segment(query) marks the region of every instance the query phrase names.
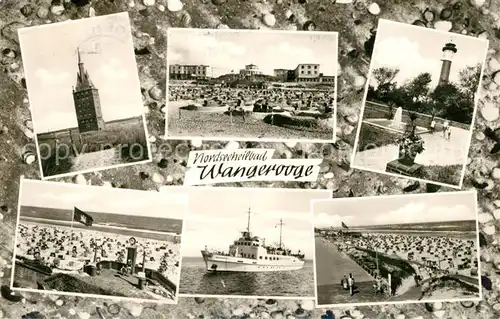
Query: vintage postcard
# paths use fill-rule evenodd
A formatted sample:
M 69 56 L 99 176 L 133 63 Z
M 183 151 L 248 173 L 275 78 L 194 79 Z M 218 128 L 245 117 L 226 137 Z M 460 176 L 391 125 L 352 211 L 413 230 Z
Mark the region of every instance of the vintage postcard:
M 144 110 L 133 46 L 128 13 L 116 14 L 20 29 L 19 36 L 25 75 L 42 179 L 58 177 L 134 164 L 147 162 L 151 160 L 150 148 L 144 115 Z
M 190 205 L 183 236 L 182 263 L 180 290 L 181 296 L 202 296 L 243 298 L 314 299 L 314 235 L 310 205 L 310 200 L 331 198 L 331 192 L 324 190 L 291 190 L 279 189 L 207 187 L 186 187 Z
M 202 29 L 170 28 L 168 32 L 167 55 L 167 100 L 166 135 L 171 138 L 181 138 L 198 137 L 215 140 L 300 140 L 332 142 L 335 138 L 336 114 L 336 92 L 338 65 L 338 32 L 303 32 L 268 30 L 238 30 L 222 29 L 210 30 Z
M 351 163 L 354 168 L 396 176 L 403 176 L 413 179 L 461 189 L 472 134 L 472 130 L 479 98 L 478 94 L 488 47 L 488 40 L 385 20 L 379 20 L 363 104 Z
M 162 193 L 51 182 L 34 180 L 21 180 L 18 219 L 16 233 L 11 288 L 17 290 L 89 297 L 128 299 L 164 303 L 177 303 L 181 263 L 181 241 L 183 229 L 183 220 L 188 208 L 188 198 L 182 188 L 174 187 Z
M 312 203 L 315 228 L 316 279 L 317 301 L 318 307 L 329 307 L 333 305 L 364 305 L 373 304 L 460 301 L 476 301 L 481 299 L 481 288 L 479 262 L 479 249 L 476 195 L 475 191 L 445 193 L 384 196 L 327 200 L 317 200 Z M 371 210 L 367 214 L 367 206 Z

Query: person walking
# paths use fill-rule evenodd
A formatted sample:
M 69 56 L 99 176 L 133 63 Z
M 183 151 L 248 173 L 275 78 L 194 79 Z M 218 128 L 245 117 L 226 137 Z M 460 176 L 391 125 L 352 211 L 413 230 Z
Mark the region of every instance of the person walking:
M 433 118 L 430 124 L 431 133 L 432 132 L 436 131 L 435 130 L 436 123 L 434 119 Z
M 243 101 L 240 97 L 240 99 L 238 99 L 236 109 L 241 112 L 241 117 L 242 115 L 243 122 L 245 122 L 245 111 L 243 107 Z
M 451 126 L 448 126 L 446 133 L 446 136 L 447 140 L 450 140 L 451 136 Z
M 342 280 L 341 279 L 343 289 L 346 290 L 348 290 L 348 280 L 345 274 Z
M 349 287 L 350 295 L 353 296 L 354 288 L 354 279 L 352 275 L 352 273 L 349 274 L 348 283 Z
M 376 281 L 376 294 L 381 294 L 382 292 L 382 282 L 380 278 L 380 277 L 377 276 Z
M 443 137 L 446 138 L 447 131 L 449 126 L 449 121 L 447 120 L 445 120 L 443 124 Z

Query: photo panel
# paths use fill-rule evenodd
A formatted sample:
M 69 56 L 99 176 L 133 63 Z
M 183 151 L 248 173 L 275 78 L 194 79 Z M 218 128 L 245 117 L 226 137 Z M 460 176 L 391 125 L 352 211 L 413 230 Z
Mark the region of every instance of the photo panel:
M 22 179 L 20 188 L 18 217 L 16 229 L 11 289 L 17 291 L 41 292 L 62 295 L 105 298 L 175 304 L 178 300 L 178 290 L 181 266 L 181 247 L 184 219 L 188 209 L 188 198 L 182 188 L 172 187 L 163 193 L 91 186 Z
M 166 135 L 170 138 L 199 138 L 215 140 L 262 140 L 266 141 L 299 140 L 331 142 L 335 140 L 336 114 L 336 96 L 338 65 L 338 32 L 308 32 L 265 30 L 250 30 L 169 28 L 167 38 L 167 90 Z
M 378 24 L 367 84 L 351 162 L 353 168 L 416 180 L 459 189 L 462 185 L 479 97 L 479 90 L 486 56 L 488 49 L 488 41 L 484 39 L 381 19 Z
M 460 191 L 447 193 L 402 195 L 317 200 L 312 203 L 315 231 L 315 268 L 317 299 L 317 307 L 328 307 L 336 305 L 361 305 L 403 303 L 459 301 L 477 301 L 481 299 L 481 290 L 479 254 L 479 235 L 477 213 L 476 191 Z M 370 207 L 369 214 L 366 207 Z
M 138 74 L 128 12 L 103 16 L 19 29 L 19 38 L 40 168 L 42 179 L 54 178 L 152 161 Z
M 186 187 L 189 197 L 189 210 L 183 235 L 182 266 L 179 293 L 184 296 L 239 298 L 314 299 L 314 235 L 310 205 L 311 200 L 331 198 L 331 192 L 326 190 L 299 190 L 251 188 L 201 187 Z

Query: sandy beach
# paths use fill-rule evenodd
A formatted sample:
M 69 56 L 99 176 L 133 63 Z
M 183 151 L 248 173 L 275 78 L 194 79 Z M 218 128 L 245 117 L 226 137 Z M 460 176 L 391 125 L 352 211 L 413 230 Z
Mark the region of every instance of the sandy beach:
M 78 273 L 78 269 L 69 269 L 70 266 L 74 267 L 85 264 L 96 256 L 98 261 L 111 261 L 124 262 L 126 257 L 126 249 L 131 246 L 130 236 L 121 234 L 117 232 L 108 232 L 96 231 L 91 228 L 74 228 L 58 225 L 51 225 L 24 221 L 19 223 L 16 246 L 16 255 L 31 260 L 38 258 L 34 255 L 39 252 L 39 260 L 41 264 L 48 266 L 57 271 L 66 271 Z M 162 241 L 145 237 L 132 236 L 136 239 L 137 255 L 137 266 L 142 267 L 143 253 L 146 252 L 145 268 L 156 270 L 172 282 L 178 284 L 180 269 L 180 243 L 176 243 L 166 240 Z M 136 234 L 148 235 L 144 231 Z M 92 248 L 98 246 L 97 251 Z
M 381 233 L 374 230 L 352 232 L 335 230 L 325 230 L 316 235 L 316 260 L 318 303 L 323 304 L 337 304 L 359 302 L 421 300 L 465 298 L 478 298 L 479 280 L 477 274 L 477 259 L 476 242 L 466 231 L 462 235 L 446 236 L 446 232 L 421 235 L 415 232 L 411 235 L 405 235 L 400 232 L 390 234 L 388 229 Z M 352 297 L 341 288 L 340 281 L 346 272 L 352 273 L 358 290 Z M 390 283 L 392 295 L 375 295 L 372 286 L 375 281 L 377 271 L 380 271 L 381 279 L 387 291 Z M 387 272 L 392 273 L 392 280 L 388 283 Z
M 169 86 L 168 117 L 168 132 L 176 136 L 231 136 L 267 138 L 277 137 L 290 138 L 305 138 L 330 140 L 333 136 L 333 116 L 325 116 L 333 112 L 335 103 L 333 89 L 327 91 L 287 89 L 247 89 L 225 88 L 209 86 Z M 275 125 L 266 122 L 263 118 L 272 113 L 296 117 L 318 122 L 318 126 L 311 127 L 298 125 Z M 235 113 L 231 119 L 227 112 L 230 108 L 238 112 L 245 111 L 245 119 Z M 237 106 L 239 99 L 242 105 Z

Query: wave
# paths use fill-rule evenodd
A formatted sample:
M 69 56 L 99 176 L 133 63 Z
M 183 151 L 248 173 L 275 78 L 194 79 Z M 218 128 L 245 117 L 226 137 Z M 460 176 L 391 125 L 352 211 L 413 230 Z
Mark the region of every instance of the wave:
M 97 223 L 93 223 L 93 225 L 89 227 L 85 227 L 90 230 L 94 227 L 102 229 L 103 228 L 107 229 L 122 230 L 137 232 L 144 233 L 157 234 L 168 235 L 172 235 L 174 236 L 179 234 L 171 232 L 166 232 L 151 230 L 144 229 L 130 228 L 122 226 L 112 226 L 115 225 L 120 225 L 115 223 L 107 223 L 101 224 Z M 80 225 L 83 226 L 78 222 L 74 222 L 62 220 L 46 219 L 42 218 L 30 217 L 21 216 L 19 221 L 35 222 L 52 225 L 62 225 L 70 227 L 73 225 L 73 227 L 81 228 Z

